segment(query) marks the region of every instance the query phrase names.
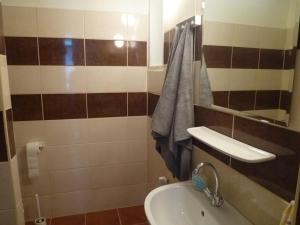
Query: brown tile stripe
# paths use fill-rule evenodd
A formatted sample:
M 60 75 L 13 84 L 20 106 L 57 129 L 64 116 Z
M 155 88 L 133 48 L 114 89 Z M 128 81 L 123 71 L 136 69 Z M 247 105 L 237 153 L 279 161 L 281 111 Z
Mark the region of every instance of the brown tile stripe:
M 227 108 L 229 107 L 229 93 L 231 92 L 227 91 L 215 91 L 213 92 L 214 104 L 220 106 Z
M 279 109 L 280 101 L 280 91 L 278 90 L 271 90 L 269 91 L 257 91 L 256 98 L 256 103 L 255 108 L 256 110 L 271 109 Z
M 151 93 L 148 93 L 148 115 L 151 116 L 152 116 L 153 113 L 155 109 L 157 103 L 159 99 L 159 95 Z
M 259 68 L 262 69 L 283 69 L 284 61 L 284 52 L 283 50 L 265 49 L 261 49 L 260 53 L 260 57 Z
M 232 60 L 232 68 L 236 68 L 253 69 L 258 68 L 259 56 L 259 49 L 255 48 L 249 48 L 233 47 Z
M 43 118 L 46 120 L 86 118 L 127 116 L 127 107 L 128 109 L 128 116 L 140 116 L 147 115 L 147 92 L 139 92 L 137 93 L 99 93 L 77 94 L 60 94 L 12 95 L 13 115 L 14 121 L 20 121 L 43 120 Z M 128 96 L 128 103 L 127 100 L 127 94 Z
M 208 68 L 229 68 L 231 67 L 231 63 L 232 47 L 224 46 L 213 46 L 205 45 L 204 47 L 203 45 L 203 50 L 206 62 Z
M 85 65 L 85 58 L 86 60 L 86 65 L 93 66 L 147 66 L 147 42 L 139 41 L 124 41 L 124 45 L 120 48 L 116 46 L 114 40 L 97 40 L 85 39 L 63 38 L 50 38 L 42 37 L 44 38 L 30 37 L 5 37 L 7 52 L 7 57 L 8 65 L 63 65 L 67 66 L 76 65 Z M 127 48 L 128 50 L 128 57 L 127 54 Z M 39 54 L 40 60 L 38 57 Z
M 5 45 L 4 32 L 3 27 L 3 23 L 2 8 L 2 4 L 0 1 L 0 54 L 4 55 L 6 54 Z
M 167 64 L 168 63 L 168 59 L 170 52 L 170 31 L 169 31 L 165 33 L 164 36 L 164 52 L 163 50 L 164 56 L 164 64 Z
M 45 120 L 66 119 L 85 118 L 87 117 L 86 102 L 86 95 L 84 94 L 43 94 L 42 98 L 43 100 L 43 106 L 44 118 Z
M 40 65 L 64 65 L 69 66 L 78 65 L 84 65 L 84 40 L 80 39 L 64 38 L 39 38 L 39 47 Z
M 94 94 L 87 94 L 88 116 L 89 118 L 106 117 L 116 117 L 127 116 L 127 93 L 98 93 Z
M 287 91 L 281 91 L 280 107 L 280 109 L 286 110 L 289 114 L 290 110 L 292 97 L 292 93 Z
M 8 161 L 7 153 L 7 149 L 5 135 L 4 119 L 3 115 L 3 111 L 1 111 L 0 114 L 0 162 Z
M 255 99 L 256 91 L 230 91 L 229 104 L 229 108 L 241 111 L 252 110 L 256 109 L 255 108 Z M 279 104 L 279 101 L 278 102 Z
M 195 61 L 199 61 L 201 60 L 202 50 L 202 26 L 196 26 L 194 30 L 194 50 L 195 48 L 194 59 Z
M 14 135 L 13 124 L 13 118 L 12 109 L 8 109 L 7 111 L 6 109 L 6 113 L 7 129 L 9 141 L 10 153 L 11 158 L 12 158 L 16 155 L 16 151 Z

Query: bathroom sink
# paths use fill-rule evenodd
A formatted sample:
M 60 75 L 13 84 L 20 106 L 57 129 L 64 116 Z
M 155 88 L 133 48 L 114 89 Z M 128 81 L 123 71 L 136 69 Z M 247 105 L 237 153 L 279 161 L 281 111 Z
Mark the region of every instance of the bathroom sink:
M 146 198 L 145 203 L 145 210 L 148 220 L 151 225 L 250 225 L 252 224 L 245 218 L 228 203 L 225 201 L 223 206 L 219 208 L 211 206 L 211 201 L 201 192 L 196 190 L 191 182 L 183 182 L 162 186 L 150 192 Z

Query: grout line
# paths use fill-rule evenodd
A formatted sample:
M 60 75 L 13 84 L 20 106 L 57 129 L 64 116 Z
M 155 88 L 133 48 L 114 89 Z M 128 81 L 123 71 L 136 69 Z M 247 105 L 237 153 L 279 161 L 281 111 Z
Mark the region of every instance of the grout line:
M 89 116 L 88 103 L 88 93 L 85 93 L 86 107 L 86 116 L 87 120 L 89 118 L 88 114 Z
M 127 93 L 127 117 L 129 117 L 129 93 L 127 91 L 126 95 Z
M 42 115 L 42 120 L 45 120 L 44 109 L 43 99 L 43 95 L 41 92 L 41 101 Z
M 87 225 L 87 213 L 84 214 L 85 220 L 84 224 Z
M 120 218 L 119 210 L 120 209 L 116 208 L 117 212 L 120 225 L 122 225 L 121 216 Z
M 234 138 L 234 134 L 235 122 L 235 116 L 233 116 L 232 125 L 231 137 Z

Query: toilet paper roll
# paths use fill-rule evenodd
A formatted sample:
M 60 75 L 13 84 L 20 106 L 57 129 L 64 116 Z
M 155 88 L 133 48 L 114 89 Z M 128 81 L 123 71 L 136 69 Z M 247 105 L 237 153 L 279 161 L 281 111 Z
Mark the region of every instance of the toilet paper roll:
M 39 154 L 44 145 L 40 142 L 32 142 L 26 144 L 26 153 L 27 159 L 28 173 L 28 177 L 31 178 L 38 177 L 39 175 Z

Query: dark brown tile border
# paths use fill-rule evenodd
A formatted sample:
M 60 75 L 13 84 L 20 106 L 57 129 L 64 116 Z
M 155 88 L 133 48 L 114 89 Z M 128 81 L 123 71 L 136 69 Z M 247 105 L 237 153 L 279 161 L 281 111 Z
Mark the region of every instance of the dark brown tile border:
M 294 49 L 286 50 L 285 51 L 284 68 L 285 69 L 293 69 L 295 68 L 296 58 L 297 50 L 295 47 Z
M 256 69 L 258 68 L 259 56 L 259 49 L 255 48 L 249 48 L 233 47 L 232 62 L 232 68 L 254 69 Z
M 64 65 L 68 66 L 79 65 L 84 65 L 84 43 L 83 39 L 61 38 L 39 38 L 39 45 L 40 65 Z
M 194 60 L 197 61 L 201 60 L 202 50 L 202 26 L 196 26 L 194 30 L 194 47 L 195 51 L 194 56 Z
M 43 94 L 43 99 L 44 119 L 47 120 L 69 119 L 82 118 L 87 118 L 86 101 L 86 94 Z
M 280 99 L 280 91 L 278 90 L 273 90 L 275 91 L 269 90 L 271 91 L 257 91 L 256 98 L 256 103 L 255 108 L 256 110 L 271 109 L 279 109 Z
M 3 162 L 8 161 L 7 150 L 7 148 L 5 136 L 5 127 L 4 122 L 3 111 L 1 111 L 0 114 L 0 162 Z
M 147 42 L 137 41 L 129 41 L 128 44 L 128 66 L 147 66 Z
M 159 95 L 148 92 L 148 111 L 147 115 L 152 116 L 152 115 L 154 112 L 156 106 L 159 99 Z
M 6 50 L 7 58 L 7 64 L 10 65 L 37 65 L 39 64 L 38 57 L 38 45 L 37 38 L 35 37 L 5 37 Z
M 223 107 L 228 108 L 229 106 L 229 91 L 214 91 L 213 94 L 214 101 L 214 105 L 222 106 Z
M 168 63 L 168 59 L 170 51 L 170 32 L 166 32 L 165 34 L 164 32 L 164 50 L 163 48 L 164 58 L 163 56 L 164 60 L 164 64 L 166 65 Z
M 9 140 L 10 154 L 11 158 L 12 158 L 16 155 L 16 151 L 14 135 L 13 124 L 13 116 L 12 109 L 8 109 L 10 110 L 6 110 L 6 114 L 7 128 L 8 136 Z
M 30 95 L 12 95 L 11 97 L 12 101 L 13 117 L 14 121 L 24 121 L 41 120 L 43 119 L 42 110 L 42 104 L 41 95 L 39 94 L 32 94 Z
M 128 116 L 142 116 L 147 114 L 147 93 L 145 92 L 139 92 L 137 93 L 128 93 Z
M 91 66 L 126 66 L 127 64 L 127 58 L 126 41 L 123 41 L 123 45 L 122 47 L 118 47 L 115 45 L 115 41 L 111 40 L 98 40 L 87 39 L 85 40 L 86 58 L 86 65 Z
M 230 137 L 232 136 L 232 131 L 233 115 L 226 113 L 221 112 L 212 110 L 201 106 L 195 105 L 194 109 L 195 115 L 195 126 L 205 126 L 211 129 L 221 133 Z
M 5 55 L 6 54 L 5 43 L 4 33 L 3 24 L 2 6 L 2 3 L 0 3 L 0 53 L 1 55 Z
M 203 46 L 203 51 L 205 56 L 206 64 L 208 68 L 229 68 L 231 67 L 231 63 L 232 47 L 222 46 L 216 46 L 207 45 Z
M 87 96 L 88 116 L 89 118 L 108 117 L 118 117 L 127 116 L 127 93 L 94 93 L 96 94 L 88 93 Z
M 252 110 L 256 109 L 255 108 L 255 96 L 256 92 L 254 91 L 230 91 L 229 104 L 229 108 L 241 111 Z
M 286 110 L 288 114 L 290 111 L 291 104 L 292 98 L 292 92 L 286 91 L 281 91 L 280 105 L 280 109 Z
M 283 50 L 267 49 L 261 49 L 260 52 L 260 59 L 259 68 L 262 69 L 283 69 L 284 57 L 284 52 Z

